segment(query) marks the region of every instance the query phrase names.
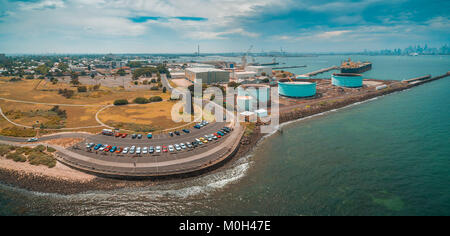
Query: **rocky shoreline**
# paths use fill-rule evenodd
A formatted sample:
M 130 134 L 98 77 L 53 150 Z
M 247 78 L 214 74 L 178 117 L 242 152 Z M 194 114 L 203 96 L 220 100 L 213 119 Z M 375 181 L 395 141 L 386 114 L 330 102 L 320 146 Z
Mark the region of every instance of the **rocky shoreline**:
M 258 143 L 265 135 L 260 132 L 261 123 L 257 123 L 251 135 L 243 136 L 240 142 L 240 146 L 234 156 L 230 158 L 224 163 L 207 173 L 200 174 L 195 176 L 189 176 L 185 178 L 168 178 L 148 180 L 120 180 L 93 176 L 93 179 L 85 181 L 80 181 L 64 179 L 30 173 L 24 173 L 19 171 L 0 167 L 0 183 L 38 192 L 65 194 L 74 194 L 83 192 L 103 190 L 104 191 L 118 189 L 128 187 L 142 187 L 149 186 L 176 181 L 183 181 L 200 176 L 213 173 L 228 167 L 236 160 L 249 154 Z M 367 93 L 354 95 L 325 103 L 322 101 L 300 109 L 291 109 L 285 112 L 280 112 L 280 124 L 337 109 L 353 104 L 369 100 L 381 96 L 408 89 L 424 83 L 449 76 L 448 72 L 447 74 L 429 79 L 429 80 L 411 84 L 398 82 L 385 89 L 377 91 L 367 91 Z

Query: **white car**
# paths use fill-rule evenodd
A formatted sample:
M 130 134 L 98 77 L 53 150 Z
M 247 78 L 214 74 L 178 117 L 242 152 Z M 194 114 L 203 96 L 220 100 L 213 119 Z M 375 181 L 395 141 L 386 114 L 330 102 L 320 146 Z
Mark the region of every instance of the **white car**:
M 186 145 L 184 143 L 180 143 L 180 145 L 182 149 L 186 149 Z
M 30 138 L 26 140 L 28 141 L 26 142 L 35 142 L 39 140 L 36 138 Z
M 161 146 L 157 146 L 155 152 L 157 153 L 161 153 Z
M 142 150 L 143 155 L 144 154 L 147 154 L 148 152 L 148 147 L 144 147 Z
M 122 154 L 127 154 L 129 150 L 129 147 L 125 147 L 122 152 Z
M 136 154 L 141 154 L 141 147 L 137 147 L 136 152 Z
M 179 144 L 175 144 L 175 148 L 177 151 L 181 151 L 181 148 Z
M 169 145 L 168 149 L 169 149 L 170 152 L 174 152 L 175 150 L 173 145 Z
M 101 151 L 105 151 L 103 150 L 110 145 L 106 144 L 104 145 L 97 150 Z

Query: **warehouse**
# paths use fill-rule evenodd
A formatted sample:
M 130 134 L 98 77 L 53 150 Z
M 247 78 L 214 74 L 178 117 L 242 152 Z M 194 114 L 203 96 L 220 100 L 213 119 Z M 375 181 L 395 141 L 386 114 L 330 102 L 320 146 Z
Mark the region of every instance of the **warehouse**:
M 218 69 L 212 68 L 187 68 L 185 71 L 186 78 L 195 83 L 199 82 L 200 79 L 202 83 L 210 84 L 221 83 L 228 83 L 230 80 L 230 72 Z

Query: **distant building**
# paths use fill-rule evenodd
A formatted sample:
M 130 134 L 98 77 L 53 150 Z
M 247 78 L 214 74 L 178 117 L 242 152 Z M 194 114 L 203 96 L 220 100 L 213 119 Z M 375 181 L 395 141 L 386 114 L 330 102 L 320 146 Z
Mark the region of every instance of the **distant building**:
M 258 76 L 262 76 L 262 75 L 264 72 L 266 76 L 271 76 L 272 74 L 272 67 L 266 66 L 247 66 L 246 69 L 246 71 L 251 71 L 256 72 L 257 77 Z
M 6 62 L 7 60 L 7 58 L 5 54 L 0 54 L 0 63 Z
M 257 73 L 253 71 L 237 71 L 232 74 L 233 78 L 239 82 L 240 82 L 244 80 L 248 80 L 253 78 L 256 77 Z
M 230 72 L 218 69 L 212 68 L 188 68 L 185 70 L 185 74 L 186 78 L 195 83 L 199 82 L 200 78 L 202 81 L 202 83 L 210 84 L 219 83 L 228 83 L 230 80 Z

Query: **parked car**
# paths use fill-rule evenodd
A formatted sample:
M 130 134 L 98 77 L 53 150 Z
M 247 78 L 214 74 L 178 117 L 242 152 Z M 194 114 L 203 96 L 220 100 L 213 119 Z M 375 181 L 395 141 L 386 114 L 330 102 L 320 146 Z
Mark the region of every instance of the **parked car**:
M 121 138 L 125 138 L 129 135 L 125 133 L 123 134 L 122 134 Z
M 127 154 L 129 150 L 129 147 L 125 147 L 122 152 L 122 154 Z
M 137 137 L 138 139 L 142 139 L 142 134 L 138 134 Z
M 122 136 L 122 134 L 120 133 L 116 133 L 115 136 L 117 138 Z
M 109 152 L 111 150 L 112 146 L 107 146 L 104 150 L 105 152 Z
M 189 132 L 190 134 L 190 130 L 184 129 L 182 131 L 188 134 Z
M 132 134 L 131 138 L 132 136 L 132 139 L 136 139 L 137 138 L 137 134 Z
M 181 148 L 179 144 L 175 144 L 175 148 L 177 151 L 181 151 Z
M 149 149 L 149 153 L 152 154 L 156 151 L 155 150 L 153 146 L 150 146 Z
M 173 132 L 169 132 L 169 136 L 173 137 L 174 136 Z
M 87 145 L 86 143 L 86 148 L 89 149 L 93 147 L 94 147 L 95 144 L 93 143 L 88 143 Z
M 174 152 L 175 150 L 173 145 L 170 145 L 169 144 L 168 149 L 170 152 Z
M 104 151 L 106 147 L 107 149 L 108 145 L 106 144 L 104 145 L 103 145 L 97 150 L 102 151 Z
M 148 133 L 147 136 L 148 139 L 152 139 L 152 133 Z
M 103 146 L 102 144 L 97 144 L 94 148 L 94 150 L 97 150 Z
M 148 152 L 148 147 L 143 147 L 142 152 L 142 154 L 147 154 Z
M 186 149 L 187 147 L 184 143 L 180 143 L 180 147 L 183 149 Z
M 167 147 L 166 146 L 162 146 L 162 152 L 167 153 L 168 151 Z
M 156 153 L 161 153 L 161 146 L 157 146 L 155 150 Z
M 122 154 L 123 148 L 119 148 L 121 147 L 117 148 L 116 153 L 120 154 L 121 152 Z
M 199 129 L 201 129 L 201 126 L 197 124 L 197 125 L 194 126 L 194 128 Z
M 178 131 L 173 132 L 178 136 L 180 135 L 180 132 Z
M 141 147 L 137 147 L 136 152 L 136 154 L 141 154 Z
M 187 144 L 186 142 L 186 146 L 189 148 L 193 148 L 193 145 L 192 144 L 188 142 Z

